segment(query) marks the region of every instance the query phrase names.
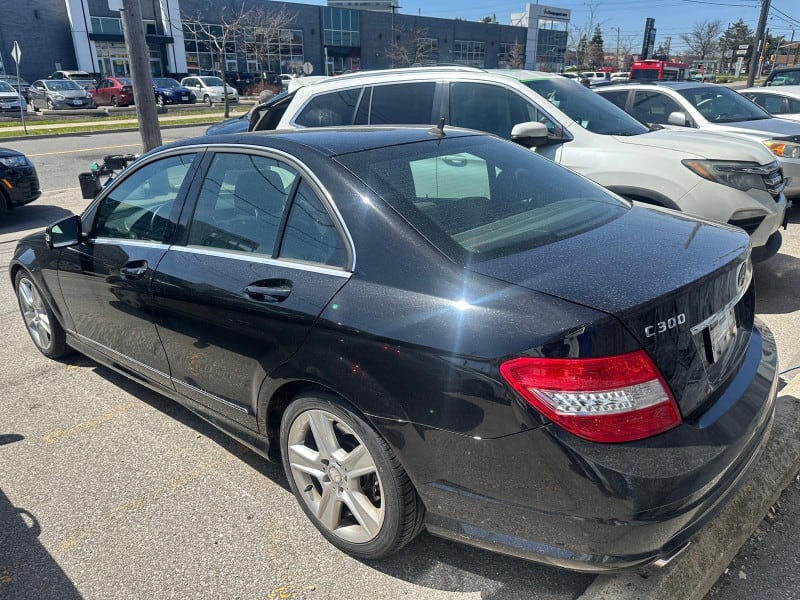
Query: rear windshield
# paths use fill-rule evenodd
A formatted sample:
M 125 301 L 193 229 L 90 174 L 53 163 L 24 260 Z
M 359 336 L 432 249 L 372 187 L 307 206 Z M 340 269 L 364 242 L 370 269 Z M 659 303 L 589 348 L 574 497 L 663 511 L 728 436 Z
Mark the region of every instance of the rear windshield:
M 612 135 L 637 135 L 646 133 L 650 130 L 637 120 L 584 86 L 577 86 L 572 82 L 562 78 L 549 78 L 537 80 L 523 81 L 525 85 L 543 97 L 574 121 L 590 132 L 599 134 Z
M 337 160 L 365 182 L 432 243 L 452 259 L 463 264 L 502 256 L 559 241 L 596 228 L 624 214 L 629 205 L 591 182 L 519 146 L 495 138 L 471 137 L 445 138 L 439 145 L 433 140 L 370 150 L 339 156 Z

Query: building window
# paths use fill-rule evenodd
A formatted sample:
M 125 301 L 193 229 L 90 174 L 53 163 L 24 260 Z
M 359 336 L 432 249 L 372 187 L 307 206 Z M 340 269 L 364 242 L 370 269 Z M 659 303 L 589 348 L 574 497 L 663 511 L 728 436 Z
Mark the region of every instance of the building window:
M 102 17 L 91 17 L 91 22 L 92 32 L 96 34 L 109 34 L 122 35 L 122 26 L 120 18 Z
M 360 47 L 360 16 L 357 10 L 346 9 L 327 7 L 323 7 L 323 23 L 324 43 L 326 46 L 349 47 Z
M 255 28 L 250 28 L 245 31 L 245 46 L 248 71 L 253 72 L 263 71 L 268 72 L 291 73 L 299 73 L 304 62 L 303 31 L 298 29 L 285 29 L 271 30 Z
M 222 71 L 219 64 L 219 54 L 214 43 L 213 38 L 220 39 L 223 35 L 223 28 L 219 25 L 199 25 L 192 23 L 183 23 L 184 39 L 186 53 L 187 69 L 190 74 L 203 75 L 218 75 Z M 236 41 L 232 40 L 226 43 L 224 55 L 226 66 L 226 71 L 238 71 Z M 205 27 L 207 32 L 202 31 Z
M 518 42 L 509 43 L 501 41 L 498 45 L 498 68 L 515 69 L 524 68 L 525 56 L 525 45 Z
M 453 58 L 456 63 L 483 68 L 485 65 L 485 55 L 486 43 L 482 41 L 459 40 L 455 40 L 454 45 Z

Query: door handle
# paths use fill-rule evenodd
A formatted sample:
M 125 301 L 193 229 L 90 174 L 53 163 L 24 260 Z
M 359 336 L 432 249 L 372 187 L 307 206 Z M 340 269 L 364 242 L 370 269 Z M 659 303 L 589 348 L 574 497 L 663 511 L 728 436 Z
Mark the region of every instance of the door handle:
M 132 280 L 136 280 L 140 279 L 144 276 L 148 269 L 147 261 L 142 260 L 128 263 L 120 269 L 120 274 L 122 279 Z
M 290 294 L 292 289 L 289 281 L 283 284 L 274 286 L 254 285 L 249 285 L 245 287 L 244 291 L 246 295 L 256 300 L 267 302 L 280 302 L 286 299 Z

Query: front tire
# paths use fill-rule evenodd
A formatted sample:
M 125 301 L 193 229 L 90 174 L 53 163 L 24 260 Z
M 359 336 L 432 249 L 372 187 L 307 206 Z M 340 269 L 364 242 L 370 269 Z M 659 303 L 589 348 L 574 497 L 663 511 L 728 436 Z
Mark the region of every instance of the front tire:
M 48 98 L 47 101 L 47 106 L 48 110 L 52 111 L 55 110 L 54 104 L 52 100 Z
M 157 105 L 160 107 L 164 107 L 165 105 L 165 103 L 163 95 L 158 95 L 157 98 Z
M 209 107 L 213 106 L 212 105 L 212 101 L 211 98 L 207 93 L 203 98 L 203 102 Z
M 286 409 L 281 423 L 280 442 L 283 464 L 292 491 L 306 514 L 319 531 L 336 547 L 358 558 L 379 559 L 394 553 L 409 542 L 421 531 L 425 510 L 408 476 L 391 448 L 372 427 L 335 397 L 324 392 L 299 396 Z
M 57 359 L 72 352 L 66 344 L 65 332 L 51 310 L 33 279 L 26 271 L 20 271 L 15 278 L 15 288 L 21 313 L 30 337 L 40 352 L 49 358 Z

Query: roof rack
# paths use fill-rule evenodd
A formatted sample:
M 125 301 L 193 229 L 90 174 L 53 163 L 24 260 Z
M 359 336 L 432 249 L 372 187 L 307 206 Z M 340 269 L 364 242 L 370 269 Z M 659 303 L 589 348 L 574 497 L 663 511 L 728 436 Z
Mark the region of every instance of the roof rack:
M 336 76 L 336 79 L 347 79 L 386 73 L 391 73 L 395 74 L 429 72 L 444 71 L 450 71 L 454 70 L 472 72 L 487 72 L 485 69 L 466 65 L 456 64 L 450 65 L 439 64 L 435 65 L 411 67 L 368 70 L 361 70 Z

